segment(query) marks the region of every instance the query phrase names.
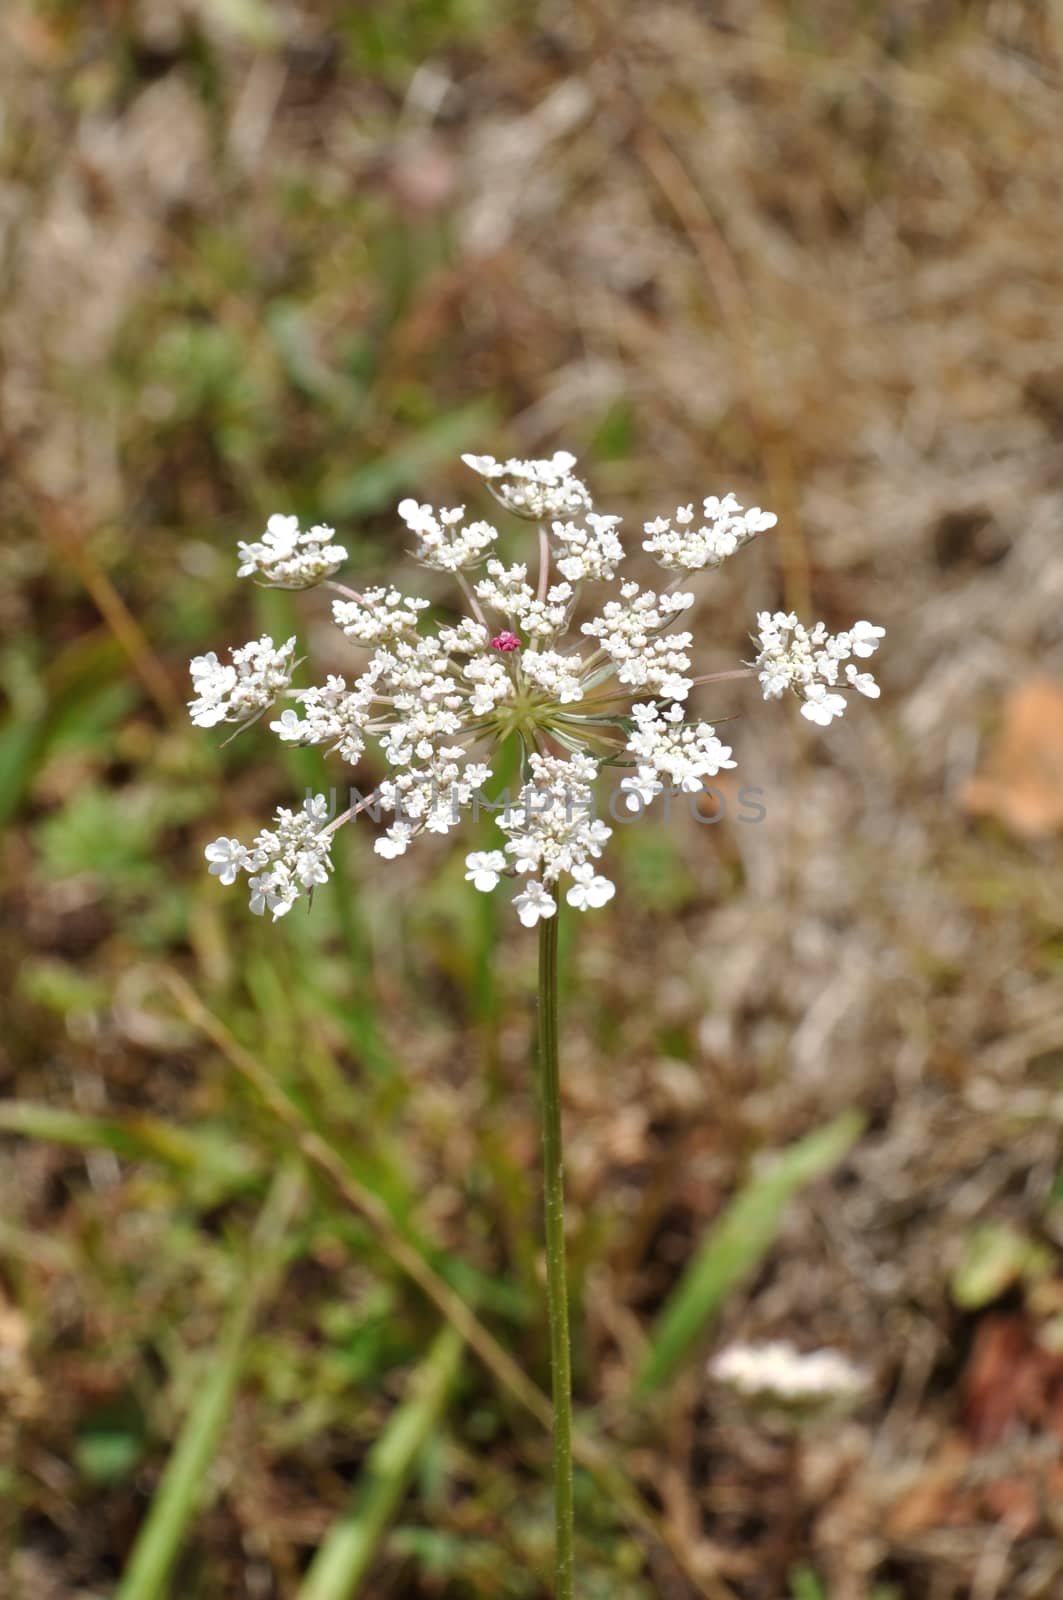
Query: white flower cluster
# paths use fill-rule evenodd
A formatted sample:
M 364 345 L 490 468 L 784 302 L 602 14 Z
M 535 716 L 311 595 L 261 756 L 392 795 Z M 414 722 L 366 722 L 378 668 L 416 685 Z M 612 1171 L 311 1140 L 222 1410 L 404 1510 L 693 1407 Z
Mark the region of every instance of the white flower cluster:
M 472 716 L 477 718 L 488 717 L 510 698 L 512 691 L 512 677 L 499 657 L 477 656 L 468 662 L 464 672 L 465 679 L 474 686 L 469 703 L 469 709 Z
M 643 548 L 655 556 L 660 565 L 668 569 L 689 572 L 717 566 L 747 543 L 758 533 L 776 525 L 777 516 L 755 507 L 747 511 L 742 509 L 733 493 L 722 498 L 708 497 L 703 502 L 704 523 L 696 527 L 693 505 L 679 506 L 671 518 L 660 517 L 644 525 L 644 530 L 650 537 L 643 542 Z
M 389 860 L 404 853 L 412 838 L 422 831 L 445 834 L 460 823 L 462 809 L 469 806 L 490 776 L 491 767 L 482 763 L 470 763 L 462 745 L 436 748 L 377 787 L 377 802 L 380 809 L 396 816 L 397 820 L 375 843 L 375 851 Z M 417 746 L 419 752 L 428 744 L 426 739 Z M 403 760 L 408 752 L 399 751 L 399 758 Z
M 691 632 L 670 630 L 695 601 L 690 592 L 658 593 L 624 581 L 578 631 L 573 625 L 583 582 L 614 582 L 623 554 L 616 517 L 596 514 L 570 454 L 559 452 L 546 462 L 466 458 L 508 510 L 544 521 L 535 585 L 525 564 L 506 566 L 492 554 L 497 532 L 488 522 L 466 522 L 463 508 L 437 510 L 407 498 L 398 509 L 425 566 L 456 574 L 474 615 L 427 626 L 427 602 L 386 584 L 359 593 L 334 582 L 333 617 L 353 661 L 349 673 L 292 691 L 295 639 L 276 647 L 268 636 L 241 647 L 224 666 L 213 653 L 193 660 L 191 715 L 200 726 L 250 722 L 284 694 L 292 701 L 269 724 L 284 743 L 328 749 L 353 764 L 371 751 L 384 776 L 356 811 L 387 819 L 374 847 L 384 858 L 398 858 L 421 833 L 447 834 L 479 799 L 490 800 L 505 847 L 469 855 L 466 878 L 478 889 L 492 890 L 503 876 L 525 880 L 513 903 L 526 927 L 553 915 L 561 898 L 579 911 L 606 905 L 615 889 L 595 868 L 611 830 L 592 815 L 593 780 L 606 765 L 630 769 L 620 786 L 633 812 L 672 787 L 694 795 L 707 779 L 736 764 L 710 723 L 686 718 L 683 704 L 701 679 L 691 677 Z M 872 655 L 884 631 L 864 622 L 832 638 L 821 623 L 807 633 L 793 616 L 763 614 L 757 668 L 766 698 L 794 689 L 811 719 L 828 723 L 844 705 L 838 683 L 874 697 L 878 686 L 849 660 Z M 347 814 L 326 825 L 318 801 L 298 814 L 286 812 L 248 848 L 225 836 L 206 848 L 212 872 L 227 884 L 248 873 L 253 910 L 278 916 L 328 875 L 328 839 Z M 757 510 L 745 512 L 729 497 L 704 501 L 706 524 L 695 529 L 690 507 L 647 527 L 654 555 L 683 574 L 713 564 L 775 519 Z M 340 551 L 325 528 L 300 534 L 294 518 L 273 517 L 262 545 L 241 545 L 244 575 L 297 587 L 330 576 Z M 507 811 L 484 793 L 493 751 L 515 736 L 524 750 L 520 798 Z
M 803 699 L 802 716 L 823 727 L 846 711 L 845 696 L 836 692 L 844 665 L 844 685 L 870 698 L 879 698 L 880 690 L 872 674 L 853 665 L 851 657 L 867 659 L 874 655 L 885 630 L 861 619 L 850 630 L 831 636 L 822 621 L 808 631 L 793 613 L 761 613 L 757 615 L 759 651 L 755 663 L 765 699 L 778 698 L 790 689 Z
M 522 667 L 526 681 L 562 706 L 578 703 L 583 697 L 583 686 L 579 671 L 580 664 L 577 658 L 552 651 L 542 651 L 530 649 L 523 654 Z
M 287 709 L 268 726 L 284 742 L 300 746 L 325 745 L 353 765 L 360 759 L 365 749 L 364 733 L 375 697 L 372 685 L 361 681 L 355 690 L 348 690 L 344 677 L 329 675 L 324 685 L 296 692 L 295 698 L 305 712 L 302 720 L 294 709 Z
M 773 1399 L 791 1405 L 814 1406 L 837 1400 L 854 1400 L 868 1388 L 868 1375 L 839 1352 L 826 1348 L 803 1354 L 791 1342 L 779 1340 L 756 1344 L 735 1343 L 714 1356 L 708 1368 L 711 1376 L 746 1398 Z
M 294 668 L 295 636 L 277 648 L 268 634 L 231 652 L 231 665 L 222 664 L 214 651 L 194 658 L 189 666 L 195 697 L 189 704 L 191 719 L 196 726 L 209 728 L 223 722 L 248 723 L 273 703 L 279 693 L 288 687 Z
M 298 898 L 327 881 L 332 865 L 330 853 L 331 840 L 325 796 L 319 795 L 307 800 L 298 814 L 281 807 L 275 813 L 274 828 L 260 831 L 249 850 L 239 840 L 222 836 L 205 848 L 210 873 L 218 876 L 223 885 L 231 885 L 241 871 L 249 875 L 250 911 L 260 916 L 267 908 L 275 921 L 286 914 Z
M 483 478 L 496 499 L 515 515 L 538 521 L 555 517 L 571 517 L 589 509 L 592 502 L 586 486 L 571 474 L 577 459 L 568 452 L 558 451 L 550 460 L 528 460 L 510 459 L 502 463 L 490 456 L 462 455 L 463 463 Z
M 549 587 L 545 599 L 538 598 L 527 581 L 527 566 L 522 564 L 506 568 L 498 560 L 489 560 L 486 567 L 487 577 L 475 585 L 476 597 L 525 634 L 536 639 L 550 639 L 567 627 L 575 592 L 571 584 L 567 582 Z
M 636 583 L 625 583 L 620 588 L 621 600 L 608 602 L 601 615 L 583 624 L 582 632 L 597 639 L 615 667 L 619 683 L 651 690 L 668 700 L 681 701 L 686 699 L 693 682 L 685 676 L 691 664 L 687 651 L 693 636 L 687 632 L 661 635 L 660 631 L 677 615 L 694 604 L 694 594 L 672 593 L 658 597 L 653 591 L 640 591 Z
M 696 793 L 703 787 L 702 779 L 737 766 L 731 758 L 731 748 L 719 741 L 710 723 L 686 723 L 681 705 L 673 703 L 664 713 L 653 703 L 640 703 L 631 707 L 635 728 L 628 742 L 628 750 L 637 760 L 637 776 L 623 779 L 620 788 L 627 792 L 627 808 L 638 812 L 663 790 L 662 777 L 681 792 Z
M 530 781 L 523 787 L 518 803 L 505 811 L 497 824 L 507 836 L 504 854 L 510 856 L 514 871 L 528 879 L 514 903 L 523 926 L 530 927 L 556 913 L 555 885 L 564 873 L 574 880 L 566 896 L 568 903 L 581 910 L 603 907 L 614 894 L 614 884 L 596 873 L 590 862 L 599 858 L 612 830 L 594 816 L 594 783 L 598 765 L 586 755 L 576 754 L 567 759 L 533 753 L 530 758 Z M 504 864 L 506 856 L 496 853 L 496 858 Z
M 334 620 L 348 637 L 363 645 L 378 645 L 416 634 L 420 612 L 428 607 L 429 602 L 423 599 L 403 596 L 395 589 L 382 587 L 366 591 L 358 600 L 335 600 L 332 608 Z
M 476 521 L 464 527 L 464 507 L 435 510 L 430 505 L 421 505 L 410 497 L 399 503 L 398 514 L 409 530 L 417 536 L 419 543 L 414 553 L 416 559 L 426 566 L 440 570 L 454 572 L 479 563 L 498 536 L 496 528 L 484 521 Z
M 553 521 L 551 529 L 553 547 L 557 557 L 558 569 L 566 579 L 574 583 L 584 581 L 612 581 L 625 553 L 615 529 L 621 524 L 621 518 L 587 511 L 582 526 L 573 521 Z
M 334 573 L 347 558 L 346 548 L 333 543 L 334 529 L 318 524 L 305 531 L 300 531 L 298 517 L 275 514 L 269 517 L 262 541 L 253 543 L 237 542 L 240 561 L 238 576 L 251 576 L 266 586 L 299 589 L 311 586 Z

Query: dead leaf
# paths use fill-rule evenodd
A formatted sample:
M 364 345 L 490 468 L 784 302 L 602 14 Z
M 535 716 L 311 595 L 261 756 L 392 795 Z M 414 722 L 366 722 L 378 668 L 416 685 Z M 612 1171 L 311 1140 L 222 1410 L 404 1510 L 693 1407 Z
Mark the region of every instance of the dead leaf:
M 984 1449 L 999 1442 L 1017 1425 L 1033 1431 L 1058 1430 L 1063 1419 L 1063 1357 L 1041 1348 L 1029 1323 L 1020 1315 L 990 1315 L 980 1320 L 965 1375 L 965 1423 L 974 1446 Z
M 993 817 L 1013 832 L 1023 837 L 1045 837 L 1063 829 L 1063 686 L 1052 680 L 1040 677 L 1027 680 L 1012 692 L 1005 703 L 1003 725 L 987 753 L 980 772 L 966 785 L 961 802 L 968 814 Z
M 946 1438 L 935 1458 L 928 1463 L 916 1482 L 897 1499 L 889 1510 L 886 1520 L 886 1529 L 892 1539 L 909 1540 L 946 1522 L 959 1485 L 970 1465 L 972 1451 L 959 1437 L 951 1436 Z
M 1034 1535 L 1045 1520 L 1045 1508 L 1057 1505 L 1063 1484 L 1063 1467 L 1033 1450 L 1021 1451 L 1005 1470 L 986 1476 L 991 1459 L 985 1450 L 974 1450 L 957 1436 L 949 1435 L 915 1481 L 888 1509 L 883 1524 L 888 1539 L 904 1544 L 945 1528 L 970 1528 L 989 1523 L 1000 1525 L 1016 1538 Z
M 1001 1524 L 1017 1537 L 1029 1537 L 1035 1533 L 1041 1520 L 1041 1497 L 1044 1486 L 1030 1479 L 1016 1476 L 1000 1478 L 984 1487 L 981 1497 L 981 1505 L 994 1521 Z

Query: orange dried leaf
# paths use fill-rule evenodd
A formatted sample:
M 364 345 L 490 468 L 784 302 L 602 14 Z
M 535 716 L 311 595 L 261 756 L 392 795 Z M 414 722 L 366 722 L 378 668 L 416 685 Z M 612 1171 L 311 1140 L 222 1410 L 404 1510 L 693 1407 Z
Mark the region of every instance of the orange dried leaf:
M 1014 690 L 1005 703 L 1003 724 L 987 753 L 980 772 L 966 785 L 961 802 L 969 814 L 993 817 L 1016 834 L 1027 837 L 1044 837 L 1063 829 L 1063 686 L 1040 676 L 1026 681 Z
M 971 1451 L 964 1441 L 955 1436 L 948 1436 L 913 1484 L 898 1498 L 889 1510 L 886 1520 L 887 1532 L 892 1539 L 910 1539 L 951 1520 L 950 1510 L 955 1501 L 959 1486 L 970 1465 Z

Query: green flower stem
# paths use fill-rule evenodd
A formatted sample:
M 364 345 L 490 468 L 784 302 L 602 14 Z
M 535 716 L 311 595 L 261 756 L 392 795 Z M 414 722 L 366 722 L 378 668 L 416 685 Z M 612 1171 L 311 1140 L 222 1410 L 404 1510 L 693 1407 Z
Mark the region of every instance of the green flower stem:
M 553 1404 L 553 1454 L 555 1509 L 555 1600 L 571 1600 L 573 1593 L 573 1527 L 571 1362 L 566 1273 L 562 1125 L 558 1046 L 558 913 L 539 921 L 539 1061 L 543 1144 L 547 1288 Z

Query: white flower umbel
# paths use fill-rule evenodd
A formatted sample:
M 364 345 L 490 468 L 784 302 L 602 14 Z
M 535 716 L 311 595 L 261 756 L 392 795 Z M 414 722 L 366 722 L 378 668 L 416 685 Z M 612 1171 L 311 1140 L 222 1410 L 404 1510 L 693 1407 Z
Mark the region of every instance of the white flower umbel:
M 290 707 L 268 725 L 283 742 L 302 746 L 325 745 L 353 765 L 361 758 L 365 747 L 365 731 L 375 697 L 370 686 L 361 682 L 356 690 L 349 690 L 343 677 L 329 675 L 324 685 L 298 691 L 294 696 L 304 712 L 303 719 Z
M 778 517 L 757 507 L 744 511 L 734 495 L 729 493 L 723 499 L 708 497 L 703 502 L 703 521 L 698 527 L 692 505 L 677 508 L 672 517 L 660 517 L 643 525 L 648 537 L 642 545 L 666 569 L 689 572 L 719 565 L 759 533 L 775 526 Z
M 214 652 L 193 658 L 189 669 L 196 698 L 189 702 L 190 719 L 198 726 L 209 728 L 223 722 L 248 723 L 270 706 L 290 682 L 294 666 L 295 636 L 278 647 L 268 635 L 231 652 L 231 665 L 222 664 Z
M 298 813 L 280 807 L 275 814 L 273 828 L 261 831 L 249 848 L 224 835 L 205 848 L 211 874 L 217 874 L 223 884 L 231 884 L 241 871 L 249 875 L 250 909 L 259 916 L 268 909 L 275 921 L 287 913 L 298 898 L 327 881 L 332 865 L 330 850 L 331 841 L 325 796 L 319 795 L 307 801 Z
M 703 788 L 703 778 L 717 775 L 722 770 L 735 768 L 736 762 L 731 759 L 731 747 L 726 746 L 716 737 L 714 728 L 706 722 L 686 722 L 681 705 L 673 704 L 664 713 L 653 703 L 641 703 L 631 707 L 635 726 L 626 748 L 637 759 L 638 778 L 624 780 L 620 786 L 628 791 L 627 808 L 636 812 L 664 788 L 659 779 L 667 778 L 674 787 L 685 793 L 696 793 Z
M 554 521 L 551 526 L 551 544 L 557 556 L 558 569 L 566 579 L 575 582 L 586 580 L 609 581 L 613 579 L 617 568 L 624 557 L 624 549 L 615 530 L 621 523 L 620 517 L 600 515 L 587 511 L 582 526 L 573 521 Z
M 566 758 L 535 753 L 529 758 L 530 780 L 523 788 L 517 804 L 505 810 L 497 824 L 507 836 L 505 851 L 516 873 L 529 876 L 523 892 L 515 901 L 522 921 L 529 927 L 542 916 L 553 915 L 554 901 L 548 893 L 565 873 L 581 884 L 590 861 L 599 858 L 612 830 L 594 816 L 594 780 L 597 774 L 597 762 L 582 753 Z M 605 887 L 586 903 L 604 905 L 613 893 L 613 885 L 603 878 L 594 881 Z
M 427 600 L 402 596 L 396 589 L 381 587 L 365 591 L 358 600 L 340 600 L 333 603 L 333 617 L 347 637 L 361 645 L 370 646 L 393 642 L 400 638 L 408 638 L 417 633 L 420 612 L 430 606 Z
M 386 819 L 374 847 L 383 859 L 397 859 L 424 833 L 449 833 L 486 793 L 494 750 L 515 736 L 523 751 L 521 790 L 515 804 L 494 814 L 505 848 L 469 855 L 466 877 L 486 893 L 504 878 L 524 880 L 513 904 L 526 927 L 551 918 L 560 900 L 583 912 L 612 899 L 613 885 L 594 867 L 611 832 L 594 814 L 594 783 L 603 767 L 627 768 L 619 786 L 634 813 L 672 789 L 692 794 L 735 762 L 710 723 L 686 715 L 684 704 L 695 688 L 691 632 L 678 626 L 696 599 L 681 579 L 718 563 L 776 520 L 757 508 L 744 512 L 732 495 L 703 501 L 703 521 L 688 506 L 647 526 L 646 547 L 679 576 L 663 594 L 616 577 L 624 555 L 616 516 L 596 514 L 570 454 L 559 452 L 545 462 L 466 457 L 507 511 L 541 521 L 536 574 L 524 562 L 507 566 L 495 554 L 497 531 L 487 522 L 466 520 L 464 508 L 438 509 L 408 498 L 397 508 L 423 565 L 453 575 L 472 614 L 428 624 L 428 602 L 386 583 L 357 592 L 331 581 L 333 618 L 352 667 L 318 684 L 292 691 L 295 639 L 276 647 L 268 637 L 244 645 L 225 666 L 212 653 L 194 660 L 192 717 L 200 726 L 250 722 L 286 692 L 290 701 L 268 724 L 284 744 L 322 747 L 354 765 L 372 751 L 385 772 L 364 808 Z M 844 710 L 846 690 L 875 698 L 879 688 L 860 664 L 876 651 L 884 631 L 863 620 L 833 637 L 821 622 L 807 632 L 792 614 L 760 615 L 757 671 L 766 698 L 796 692 L 805 718 L 826 725 Z M 278 813 L 278 824 L 248 846 L 225 836 L 207 848 L 210 871 L 226 884 L 247 873 L 254 911 L 280 916 L 328 875 L 328 839 L 347 814 L 328 823 L 317 813 Z M 272 517 L 261 545 L 241 545 L 242 573 L 294 588 L 331 577 L 339 550 L 327 528 L 301 533 L 294 518 Z M 586 619 L 584 585 L 612 585 Z
M 840 1352 L 826 1348 L 805 1354 L 787 1341 L 771 1341 L 758 1344 L 736 1343 L 719 1352 L 709 1364 L 709 1375 L 745 1398 L 774 1400 L 782 1404 L 806 1407 L 857 1399 L 868 1388 L 868 1375 Z
M 314 585 L 337 570 L 347 558 L 346 548 L 333 543 L 334 529 L 321 525 L 300 532 L 298 518 L 274 513 L 269 519 L 262 541 L 253 543 L 237 542 L 240 561 L 238 576 L 250 576 L 264 586 L 300 589 Z
M 847 703 L 838 686 L 854 689 L 868 698 L 878 698 L 881 690 L 870 672 L 861 672 L 852 663 L 850 657 L 871 658 L 886 630 L 865 621 L 857 621 L 850 630 L 831 636 L 823 622 L 817 622 L 811 630 L 807 630 L 793 613 L 760 613 L 757 618 L 759 650 L 754 664 L 766 699 L 777 698 L 791 690 L 803 700 L 802 716 L 823 727 L 844 713 Z
M 690 593 L 672 593 L 658 597 L 653 591 L 640 591 L 638 584 L 629 581 L 620 587 L 621 600 L 608 602 L 600 615 L 583 624 L 582 632 L 600 641 L 600 652 L 609 658 L 621 684 L 651 691 L 668 700 L 685 701 L 693 681 L 685 676 L 692 664 L 687 651 L 694 638 L 689 632 L 662 634 L 662 630 L 677 616 L 694 604 L 694 595 Z
M 463 455 L 462 462 L 483 478 L 494 496 L 512 513 L 536 521 L 577 515 L 591 507 L 591 498 L 585 485 L 571 474 L 577 458 L 567 452 L 559 451 L 549 460 L 528 460 L 510 459 L 502 463 L 489 456 Z
M 464 527 L 464 507 L 445 509 L 435 512 L 431 506 L 418 504 L 414 499 L 405 499 L 398 505 L 398 514 L 419 542 L 414 553 L 417 560 L 430 567 L 453 572 L 479 564 L 498 537 L 496 529 L 486 522 L 476 521 Z

